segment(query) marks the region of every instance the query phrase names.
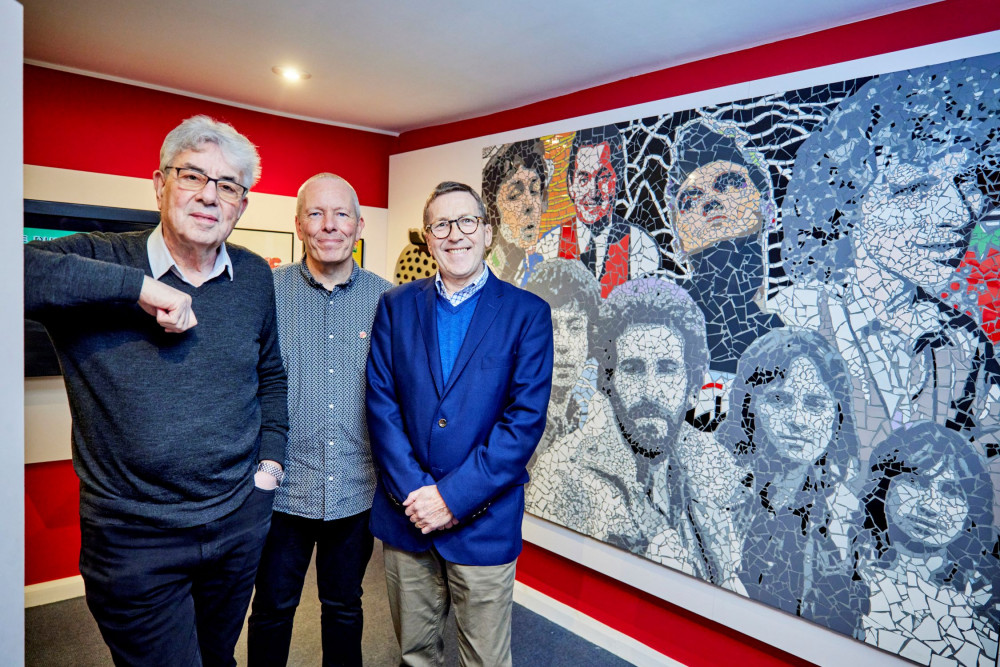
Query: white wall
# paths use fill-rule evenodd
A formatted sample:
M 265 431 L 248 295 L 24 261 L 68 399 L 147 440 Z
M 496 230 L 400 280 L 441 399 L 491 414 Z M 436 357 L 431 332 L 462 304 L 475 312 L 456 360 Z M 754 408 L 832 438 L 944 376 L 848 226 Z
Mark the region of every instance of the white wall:
M 487 146 L 666 113 L 868 75 L 877 74 L 994 52 L 1000 47 L 1000 31 L 982 35 L 736 85 L 482 137 L 392 156 L 390 160 L 388 244 L 389 256 L 395 258 L 407 242 L 407 228 L 418 226 L 425 198 L 438 182 L 451 179 L 481 187 L 482 149 Z M 865 664 L 874 665 L 909 663 L 848 638 L 694 578 L 676 572 L 532 516 L 525 517 L 525 537 L 533 543 L 733 629 L 821 665 Z
M 0 455 L 5 465 L 4 481 L 0 486 L 0 507 L 5 508 L 0 517 L 0 562 L 2 569 L 0 580 L 0 644 L 3 648 L 3 662 L 10 666 L 24 663 L 24 622 L 23 599 L 24 565 L 24 479 L 20 473 L 23 462 L 23 325 L 19 313 L 23 312 L 22 197 L 23 126 L 22 111 L 23 7 L 13 0 L 0 0 L 0 184 L 0 220 L 5 220 L 0 245 L 0 310 L 6 314 L 0 326 L 0 434 Z

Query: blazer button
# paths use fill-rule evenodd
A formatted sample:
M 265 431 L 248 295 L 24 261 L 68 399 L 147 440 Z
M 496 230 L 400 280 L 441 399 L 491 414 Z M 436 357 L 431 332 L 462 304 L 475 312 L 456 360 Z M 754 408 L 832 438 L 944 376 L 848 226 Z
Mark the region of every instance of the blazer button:
M 439 427 L 443 428 L 447 426 L 447 420 L 443 418 L 440 418 L 438 422 Z

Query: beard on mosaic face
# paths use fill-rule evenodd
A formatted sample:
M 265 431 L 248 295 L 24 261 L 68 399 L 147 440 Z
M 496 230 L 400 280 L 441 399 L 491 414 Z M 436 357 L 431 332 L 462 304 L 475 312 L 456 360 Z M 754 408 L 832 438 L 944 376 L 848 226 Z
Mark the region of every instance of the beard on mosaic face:
M 698 168 L 689 175 L 681 186 L 676 199 L 675 230 L 683 251 L 687 253 L 696 252 L 721 241 L 746 236 L 760 229 L 762 219 L 760 214 L 761 194 L 755 187 L 745 166 L 726 161 L 716 161 Z
M 945 547 L 953 541 L 962 530 L 969 513 L 969 505 L 959 479 L 953 470 L 942 462 L 932 469 L 919 473 L 908 473 L 894 477 L 886 497 L 886 508 L 891 534 L 896 537 L 897 544 L 918 551 Z
M 687 407 L 687 370 L 685 364 L 683 339 L 674 329 L 661 325 L 630 325 L 616 341 L 617 363 L 613 376 L 611 397 L 621 432 L 637 452 L 656 461 L 668 452 L 676 440 L 679 428 Z
M 611 159 L 611 146 L 606 142 L 592 146 L 582 146 L 576 154 L 575 169 L 569 185 L 570 198 L 574 203 L 579 219 L 589 226 L 608 216 L 612 210 L 617 190 L 617 177 Z
M 823 381 L 815 364 L 806 357 L 798 357 L 790 366 L 784 381 L 775 381 L 760 388 L 755 394 L 753 405 L 754 414 L 768 442 L 777 456 L 794 463 L 815 463 L 828 448 L 834 433 L 836 413 L 836 403 L 830 390 Z
M 957 267 L 965 253 L 974 223 L 968 203 L 954 180 L 959 167 L 950 155 L 926 167 L 905 163 L 886 165 L 865 194 L 860 207 L 857 225 L 858 240 L 855 245 L 859 257 L 869 258 L 882 270 L 915 285 L 931 290 L 953 278 Z
M 505 241 L 526 250 L 532 248 L 538 240 L 542 215 L 545 209 L 545 195 L 539 175 L 533 170 L 521 166 L 502 183 L 497 193 L 495 203 L 501 217 L 500 232 Z

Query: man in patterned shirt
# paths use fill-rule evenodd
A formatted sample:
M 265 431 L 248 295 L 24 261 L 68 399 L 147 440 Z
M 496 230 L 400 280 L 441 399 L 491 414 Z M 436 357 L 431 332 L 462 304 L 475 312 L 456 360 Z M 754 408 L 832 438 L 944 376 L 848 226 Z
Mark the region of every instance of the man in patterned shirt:
M 276 495 L 271 526 L 260 564 L 249 625 L 248 654 L 249 665 L 283 665 L 287 662 L 294 615 L 315 545 L 319 597 L 322 604 L 323 665 L 361 665 L 362 616 L 362 579 L 374 545 L 368 525 L 376 479 L 365 421 L 365 366 L 368 355 L 371 326 L 379 298 L 391 283 L 357 266 L 351 253 L 365 226 L 356 192 L 344 178 L 324 172 L 307 180 L 297 193 L 296 230 L 306 249 L 302 262 L 281 266 L 274 271 L 280 348 L 289 379 L 290 434 L 286 457 L 285 478 Z

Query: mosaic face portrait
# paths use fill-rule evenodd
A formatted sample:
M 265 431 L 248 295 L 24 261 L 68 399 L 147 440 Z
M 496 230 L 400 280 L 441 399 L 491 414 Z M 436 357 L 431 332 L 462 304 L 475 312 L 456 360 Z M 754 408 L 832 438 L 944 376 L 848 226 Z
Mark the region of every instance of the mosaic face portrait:
M 952 279 L 959 262 L 963 256 L 975 223 L 972 204 L 961 191 L 958 180 L 968 168 L 969 155 L 961 150 L 940 157 L 929 164 L 893 163 L 891 156 L 878 156 L 879 174 L 863 195 L 856 223 L 857 238 L 854 250 L 859 265 L 868 265 L 928 290 L 932 290 Z
M 866 508 L 878 538 L 878 551 L 884 556 L 891 550 L 925 554 L 929 551 L 947 549 L 953 545 L 952 557 L 971 556 L 963 552 L 968 544 L 954 544 L 961 533 L 969 539 L 985 536 L 988 542 L 993 521 L 992 502 L 993 488 L 981 456 L 954 431 L 931 422 L 918 422 L 893 434 L 877 448 L 872 457 L 870 478 L 867 485 Z
M 677 437 L 679 428 L 698 388 L 707 360 L 703 317 L 689 296 L 680 288 L 662 280 L 646 279 L 628 282 L 612 291 L 601 311 L 600 343 L 604 346 L 602 386 L 610 398 L 621 432 L 636 453 L 655 462 L 669 452 Z
M 497 194 L 496 204 L 500 213 L 501 233 L 506 241 L 525 249 L 532 248 L 537 241 L 541 218 L 545 205 L 545 194 L 542 184 L 542 179 L 536 171 L 521 166 L 502 183 Z
M 544 147 L 540 141 L 533 140 L 504 145 L 491 158 L 484 169 L 483 196 L 489 218 L 497 234 L 507 243 L 523 250 L 531 250 L 537 242 L 541 231 L 541 218 L 547 207 L 548 168 L 545 159 Z
M 645 324 L 628 326 L 615 342 L 618 361 L 611 385 L 618 409 L 617 414 L 624 431 L 630 439 L 641 443 L 646 450 L 662 454 L 674 438 L 688 401 L 683 339 L 676 330 L 660 325 Z
M 611 147 L 605 142 L 595 145 L 581 147 L 576 154 L 573 174 L 569 187 L 570 196 L 576 206 L 578 217 L 587 224 L 592 224 L 607 216 L 612 211 L 617 185 L 617 178 L 614 172 L 611 160 Z
M 542 263 L 528 278 L 526 289 L 546 300 L 550 304 L 553 326 L 554 358 L 549 420 L 542 447 L 550 440 L 564 435 L 575 427 L 582 426 L 589 416 L 591 399 L 596 389 L 592 356 L 592 342 L 600 297 L 598 285 L 579 262 L 562 259 L 554 259 Z
M 748 464 L 761 497 L 781 495 L 800 497 L 796 502 L 813 507 L 823 502 L 831 489 L 846 482 L 857 472 L 858 438 L 850 408 L 850 383 L 845 362 L 824 338 L 813 331 L 797 328 L 782 328 L 767 333 L 752 344 L 741 358 L 730 394 L 730 411 L 716 434 L 720 442 Z M 806 511 L 797 518 L 800 523 L 810 518 L 810 512 Z M 817 520 L 826 521 L 821 511 Z
M 764 465 L 778 470 L 797 464 L 814 464 L 823 459 L 822 464 L 837 469 L 824 472 L 825 479 L 842 480 L 857 457 L 858 440 L 850 408 L 851 389 L 847 368 L 839 354 L 816 332 L 797 328 L 784 328 L 772 331 L 754 342 L 741 358 L 730 395 L 730 412 L 718 433 L 719 439 L 741 456 L 759 460 L 755 466 L 759 471 Z
M 782 458 L 797 462 L 814 462 L 825 450 L 833 433 L 836 410 L 831 390 L 822 382 L 817 366 L 806 357 L 799 357 L 793 361 L 784 380 L 769 386 L 756 397 L 754 412 L 759 416 L 762 432 Z
M 995 665 L 1000 624 L 1000 491 L 1000 315 L 1000 64 L 1000 53 L 725 102 L 573 132 L 570 150 L 552 148 L 547 182 L 567 189 L 548 204 L 534 251 L 517 244 L 529 238 L 497 234 L 498 241 L 525 253 L 520 276 L 552 306 L 556 363 L 547 429 L 526 495 L 529 513 L 920 664 Z M 487 168 L 483 178 L 499 188 L 502 180 Z M 527 165 L 508 172 L 532 180 Z
M 620 174 L 623 161 L 621 139 L 614 125 L 577 132 L 571 150 L 567 184 L 568 193 L 575 206 L 577 216 L 584 224 L 592 225 L 606 219 L 614 209 Z
M 760 231 L 765 215 L 770 219 L 774 209 L 770 184 L 763 157 L 748 146 L 749 136 L 734 125 L 697 118 L 678 129 L 671 150 L 671 159 L 668 174 L 672 223 L 676 242 L 683 253 L 692 254 L 723 240 L 744 237 Z
M 1000 202 L 997 137 L 1000 128 L 1000 81 L 996 72 L 960 63 L 947 72 L 932 68 L 917 74 L 899 72 L 875 78 L 837 108 L 823 126 L 809 136 L 797 153 L 794 175 L 783 208 L 786 265 L 798 280 L 876 282 L 848 274 L 850 269 L 871 265 L 878 275 L 894 275 L 911 284 L 932 288 L 953 275 L 966 249 L 974 222 Z
M 696 252 L 718 241 L 747 235 L 759 229 L 761 222 L 759 211 L 761 195 L 751 184 L 749 173 L 745 166 L 725 161 L 715 161 L 696 169 L 682 184 L 676 203 L 677 214 L 675 227 L 678 239 L 684 252 Z
M 588 314 L 576 304 L 568 304 L 552 309 L 553 332 L 556 358 L 553 370 L 553 386 L 558 389 L 567 389 L 573 386 L 581 375 L 588 356 L 588 349 L 585 343 L 588 335 Z
M 733 123 L 706 118 L 697 118 L 683 124 L 675 131 L 669 154 L 665 192 L 674 252 L 683 274 L 678 278 L 703 310 L 706 318 L 713 370 L 732 374 L 740 354 L 754 339 L 782 323 L 775 315 L 761 310 L 768 268 L 764 250 L 768 229 L 772 228 L 775 209 L 771 176 L 763 155 L 753 148 L 751 137 Z
M 952 429 L 927 421 L 910 424 L 892 434 L 873 453 L 870 477 L 863 497 L 866 529 L 858 543 L 860 573 L 870 590 L 870 610 L 862 619 L 861 627 L 864 641 L 907 657 L 949 661 L 963 665 L 993 664 L 996 660 L 1000 611 L 996 589 L 1000 576 L 1000 562 L 992 504 L 994 490 L 982 457 Z
M 962 479 L 942 461 L 929 469 L 922 475 L 910 473 L 896 479 L 890 487 L 886 500 L 887 517 L 899 543 L 921 544 L 931 548 L 946 546 L 954 540 L 965 525 L 969 512 L 969 505 L 962 487 Z

